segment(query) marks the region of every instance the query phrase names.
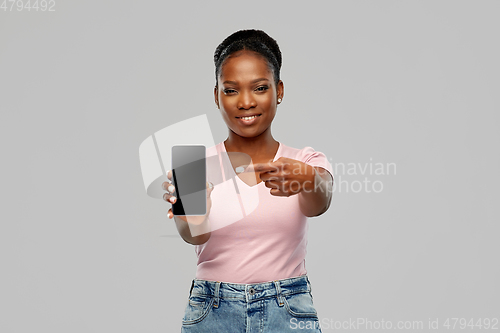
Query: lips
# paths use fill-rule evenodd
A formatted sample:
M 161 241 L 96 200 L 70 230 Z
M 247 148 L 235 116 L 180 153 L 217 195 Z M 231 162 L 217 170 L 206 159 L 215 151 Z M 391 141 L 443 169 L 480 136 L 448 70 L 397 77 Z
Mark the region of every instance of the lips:
M 261 115 L 262 114 L 251 114 L 253 115 L 248 115 L 237 117 L 238 121 L 241 125 L 248 126 L 253 124 L 257 122 Z
M 259 116 L 262 114 L 254 113 L 252 114 L 248 114 L 242 115 L 235 117 L 238 119 L 245 117 Z

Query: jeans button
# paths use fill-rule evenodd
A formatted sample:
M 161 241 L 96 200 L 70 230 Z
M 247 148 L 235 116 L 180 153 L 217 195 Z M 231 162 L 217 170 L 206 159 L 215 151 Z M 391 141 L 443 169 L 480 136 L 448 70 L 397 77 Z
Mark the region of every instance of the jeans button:
M 249 293 L 250 295 L 254 295 L 256 291 L 255 290 L 252 286 L 249 290 Z

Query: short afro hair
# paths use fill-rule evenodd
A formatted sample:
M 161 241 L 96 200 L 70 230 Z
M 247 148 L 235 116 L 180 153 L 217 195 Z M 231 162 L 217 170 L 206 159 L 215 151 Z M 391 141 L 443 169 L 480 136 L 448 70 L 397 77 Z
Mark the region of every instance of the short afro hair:
M 277 42 L 262 30 L 248 29 L 250 30 L 241 30 L 234 33 L 227 37 L 216 49 L 214 55 L 216 86 L 218 85 L 218 77 L 220 73 L 222 65 L 225 59 L 235 52 L 242 50 L 249 50 L 260 54 L 267 60 L 269 67 L 273 74 L 276 85 L 277 85 L 280 79 L 280 71 L 282 63 L 282 56 Z

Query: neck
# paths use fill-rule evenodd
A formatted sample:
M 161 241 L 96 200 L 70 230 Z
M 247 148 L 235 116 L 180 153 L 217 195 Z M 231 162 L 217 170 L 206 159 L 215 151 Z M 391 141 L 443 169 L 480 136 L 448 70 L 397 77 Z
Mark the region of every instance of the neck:
M 228 138 L 224 142 L 227 151 L 236 152 L 240 152 L 245 153 L 251 156 L 260 155 L 264 155 L 270 151 L 277 149 L 278 143 L 273 137 L 270 131 L 267 130 L 258 136 L 249 138 L 240 136 L 230 130 Z

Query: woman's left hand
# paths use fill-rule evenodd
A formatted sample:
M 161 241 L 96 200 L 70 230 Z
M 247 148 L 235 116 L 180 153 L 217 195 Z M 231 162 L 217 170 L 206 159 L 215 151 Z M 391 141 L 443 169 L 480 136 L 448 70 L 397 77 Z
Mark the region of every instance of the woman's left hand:
M 277 196 L 285 196 L 287 197 L 304 191 L 307 192 L 311 192 L 315 190 L 316 171 L 314 167 L 297 160 L 281 157 L 279 159 L 273 162 L 255 164 L 249 168 L 260 175 L 260 179 L 264 181 L 266 187 L 271 188 L 270 194 Z

